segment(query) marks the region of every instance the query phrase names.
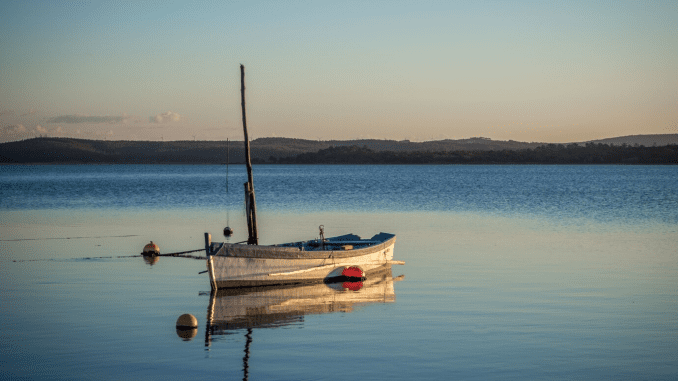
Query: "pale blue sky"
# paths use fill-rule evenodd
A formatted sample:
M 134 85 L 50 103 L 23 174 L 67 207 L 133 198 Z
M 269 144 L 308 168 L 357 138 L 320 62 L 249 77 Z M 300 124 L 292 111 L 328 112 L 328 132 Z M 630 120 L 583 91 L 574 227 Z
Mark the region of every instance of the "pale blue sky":
M 579 141 L 631 134 L 678 133 L 678 2 L 532 2 L 512 1 L 482 2 L 310 1 L 288 2 L 226 1 L 194 2 L 136 1 L 115 2 L 3 1 L 0 6 L 0 142 L 38 135 L 141 140 L 241 139 L 239 63 L 246 65 L 250 137 L 276 136 L 316 139 L 345 139 L 365 138 L 425 140 L 482 136 L 503 140 L 558 142 Z

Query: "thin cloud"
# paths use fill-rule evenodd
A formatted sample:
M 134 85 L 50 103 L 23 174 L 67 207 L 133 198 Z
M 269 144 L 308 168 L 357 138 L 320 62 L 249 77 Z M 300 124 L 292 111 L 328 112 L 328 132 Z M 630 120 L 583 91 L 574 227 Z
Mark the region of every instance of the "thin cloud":
M 92 124 L 113 123 L 120 123 L 124 121 L 130 117 L 126 116 L 93 116 L 71 115 L 63 115 L 48 119 L 46 123 L 64 123 L 69 124 L 88 123 Z
M 29 111 L 21 115 L 21 117 L 22 117 L 35 114 L 37 113 L 37 110 L 33 108 L 30 108 Z
M 2 137 L 2 141 L 27 138 L 33 136 L 45 136 L 43 137 L 52 136 L 64 136 L 67 134 L 67 130 L 61 126 L 57 126 L 53 128 L 47 128 L 37 123 L 34 128 L 28 128 L 23 124 L 14 124 L 0 128 L 0 137 Z
M 179 121 L 181 119 L 181 115 L 177 113 L 171 111 L 167 111 L 167 112 L 159 114 L 149 117 L 149 121 L 152 123 L 166 123 Z
M 6 135 L 10 135 L 23 134 L 27 132 L 27 130 L 25 126 L 21 124 L 14 124 L 16 125 L 11 125 L 3 127 L 0 131 L 4 134 Z

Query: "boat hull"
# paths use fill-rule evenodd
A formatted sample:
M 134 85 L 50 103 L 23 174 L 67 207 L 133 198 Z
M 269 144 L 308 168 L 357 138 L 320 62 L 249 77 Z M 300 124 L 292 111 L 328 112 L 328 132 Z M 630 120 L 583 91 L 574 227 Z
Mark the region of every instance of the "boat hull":
M 381 272 L 386 265 L 402 263 L 393 260 L 393 250 L 396 236 L 391 236 L 382 242 L 368 247 L 349 250 L 323 250 L 305 251 L 295 247 L 265 246 L 222 243 L 216 246 L 208 257 L 208 269 L 213 290 L 214 289 L 308 283 L 324 283 L 340 281 L 346 276 L 342 274 L 346 267 L 360 267 L 365 277 Z

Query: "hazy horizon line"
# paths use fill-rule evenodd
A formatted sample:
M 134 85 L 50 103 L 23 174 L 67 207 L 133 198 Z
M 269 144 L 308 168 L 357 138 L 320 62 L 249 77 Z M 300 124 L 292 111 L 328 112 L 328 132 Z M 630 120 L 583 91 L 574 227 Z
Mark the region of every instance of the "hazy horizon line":
M 542 143 L 545 144 L 556 144 L 581 143 L 613 139 L 637 137 L 659 137 L 678 136 L 678 133 L 668 133 L 666 134 L 643 134 L 621 135 L 595 139 L 588 140 L 561 142 L 537 141 L 531 141 L 508 139 L 509 140 L 496 139 L 480 136 L 475 136 L 464 138 L 450 138 L 426 140 L 422 140 L 378 138 L 373 138 L 325 139 L 301 138 L 292 137 L 270 136 L 258 137 L 250 139 L 250 143 L 260 139 L 280 139 L 325 142 L 370 141 L 387 141 L 417 143 L 435 142 L 444 141 L 462 141 L 475 139 L 479 139 L 497 142 L 514 142 L 534 144 Z M 157 142 L 185 142 L 189 141 L 202 142 L 223 142 L 230 139 L 170 139 L 166 140 L 128 139 L 97 139 L 68 136 L 34 136 L 19 139 L 0 142 L 0 144 L 30 140 L 35 139 L 69 139 L 99 141 L 134 141 Z M 244 140 L 230 140 L 236 142 L 241 142 Z

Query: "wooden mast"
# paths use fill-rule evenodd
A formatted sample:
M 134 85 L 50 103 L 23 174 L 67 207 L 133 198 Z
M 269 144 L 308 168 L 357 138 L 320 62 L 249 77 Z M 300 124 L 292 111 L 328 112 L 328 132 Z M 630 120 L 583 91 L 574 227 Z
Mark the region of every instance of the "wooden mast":
M 248 182 L 244 183 L 245 193 L 245 204 L 248 228 L 248 244 L 253 245 L 258 245 L 258 236 L 256 218 L 256 210 L 255 195 L 253 183 L 252 169 L 250 152 L 250 148 L 247 129 L 246 120 L 245 91 L 245 67 L 241 63 L 240 67 L 241 73 L 241 94 L 242 116 L 244 134 L 245 154 L 245 159 L 248 176 Z

